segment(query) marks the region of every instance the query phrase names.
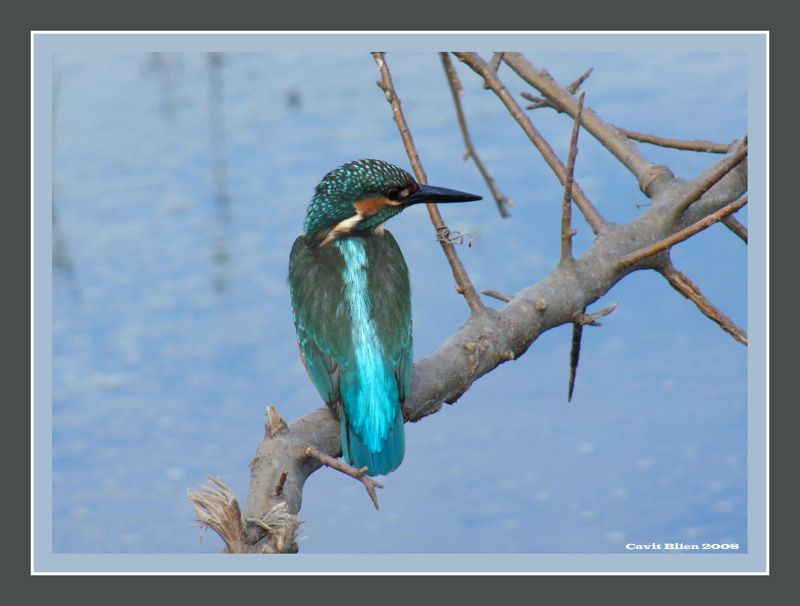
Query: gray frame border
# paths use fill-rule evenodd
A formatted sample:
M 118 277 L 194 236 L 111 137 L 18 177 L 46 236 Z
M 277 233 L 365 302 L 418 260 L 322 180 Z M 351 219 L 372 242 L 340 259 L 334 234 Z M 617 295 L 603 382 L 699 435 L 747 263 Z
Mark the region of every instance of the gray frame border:
M 768 416 L 766 397 L 766 69 L 768 37 L 766 33 L 597 34 L 507 33 L 347 33 L 177 33 L 133 33 L 86 34 L 38 33 L 33 35 L 34 185 L 34 369 L 33 433 L 36 449 L 33 469 L 35 493 L 32 566 L 34 572 L 213 572 L 264 573 L 357 572 L 376 573 L 423 572 L 550 573 L 554 572 L 717 573 L 762 573 L 767 570 L 766 427 Z M 257 52 L 298 47 L 322 46 L 340 51 L 363 52 L 370 49 L 423 52 L 463 46 L 483 53 L 502 48 L 555 52 L 575 50 L 577 44 L 590 44 L 595 51 L 629 50 L 634 45 L 651 51 L 675 46 L 700 51 L 731 51 L 748 53 L 748 117 L 751 208 L 748 212 L 751 239 L 748 251 L 748 322 L 750 341 L 748 353 L 748 553 L 719 555 L 677 554 L 300 554 L 286 559 L 207 554 L 53 554 L 50 539 L 52 535 L 51 364 L 52 275 L 51 260 L 52 103 L 51 92 L 52 54 L 63 50 L 144 51 L 183 52 L 217 50 L 228 52 Z

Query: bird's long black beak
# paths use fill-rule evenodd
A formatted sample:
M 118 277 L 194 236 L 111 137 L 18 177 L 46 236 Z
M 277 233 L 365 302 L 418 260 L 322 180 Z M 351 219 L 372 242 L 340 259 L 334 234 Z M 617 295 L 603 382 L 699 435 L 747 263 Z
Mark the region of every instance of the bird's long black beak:
M 409 205 L 419 203 L 444 203 L 465 202 L 481 200 L 482 196 L 472 194 L 451 189 L 426 185 L 420 185 L 420 189 L 403 200 L 404 205 Z

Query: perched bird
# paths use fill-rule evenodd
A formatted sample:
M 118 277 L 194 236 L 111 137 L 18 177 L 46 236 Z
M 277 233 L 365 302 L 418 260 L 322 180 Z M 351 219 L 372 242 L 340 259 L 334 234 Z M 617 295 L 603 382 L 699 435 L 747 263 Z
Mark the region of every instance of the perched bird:
M 384 161 L 369 159 L 352 161 L 328 173 L 317 186 L 306 215 L 303 234 L 296 239 L 291 252 L 288 279 L 301 358 L 315 386 L 340 421 L 343 458 L 353 467 L 367 467 L 369 475 L 387 474 L 401 464 L 405 448 L 402 405 L 410 389 L 412 369 L 412 325 L 409 278 L 406 262 L 395 239 L 382 223 L 411 205 L 423 202 L 462 202 L 478 200 L 482 197 L 458 191 L 418 184 L 409 173 Z

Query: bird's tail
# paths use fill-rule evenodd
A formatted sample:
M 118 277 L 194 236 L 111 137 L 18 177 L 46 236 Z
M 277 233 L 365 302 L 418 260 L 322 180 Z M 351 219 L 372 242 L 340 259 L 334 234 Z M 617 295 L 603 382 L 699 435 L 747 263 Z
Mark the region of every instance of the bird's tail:
M 368 475 L 373 476 L 386 474 L 398 468 L 403 459 L 405 450 L 404 429 L 404 423 L 401 406 L 398 408 L 394 423 L 387 436 L 382 448 L 379 452 L 371 452 L 355 432 L 351 430 L 347 421 L 347 416 L 342 409 L 340 416 L 340 423 L 343 457 L 347 463 L 357 468 L 366 466 L 368 470 Z

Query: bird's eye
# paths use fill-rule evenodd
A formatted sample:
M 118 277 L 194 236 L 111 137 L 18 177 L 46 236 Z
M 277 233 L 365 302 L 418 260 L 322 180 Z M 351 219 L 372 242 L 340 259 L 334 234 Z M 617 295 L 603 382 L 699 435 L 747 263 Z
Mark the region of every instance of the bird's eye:
M 410 193 L 410 189 L 406 187 L 401 190 L 397 193 L 397 197 L 403 199 L 401 198 L 406 198 L 409 194 Z

